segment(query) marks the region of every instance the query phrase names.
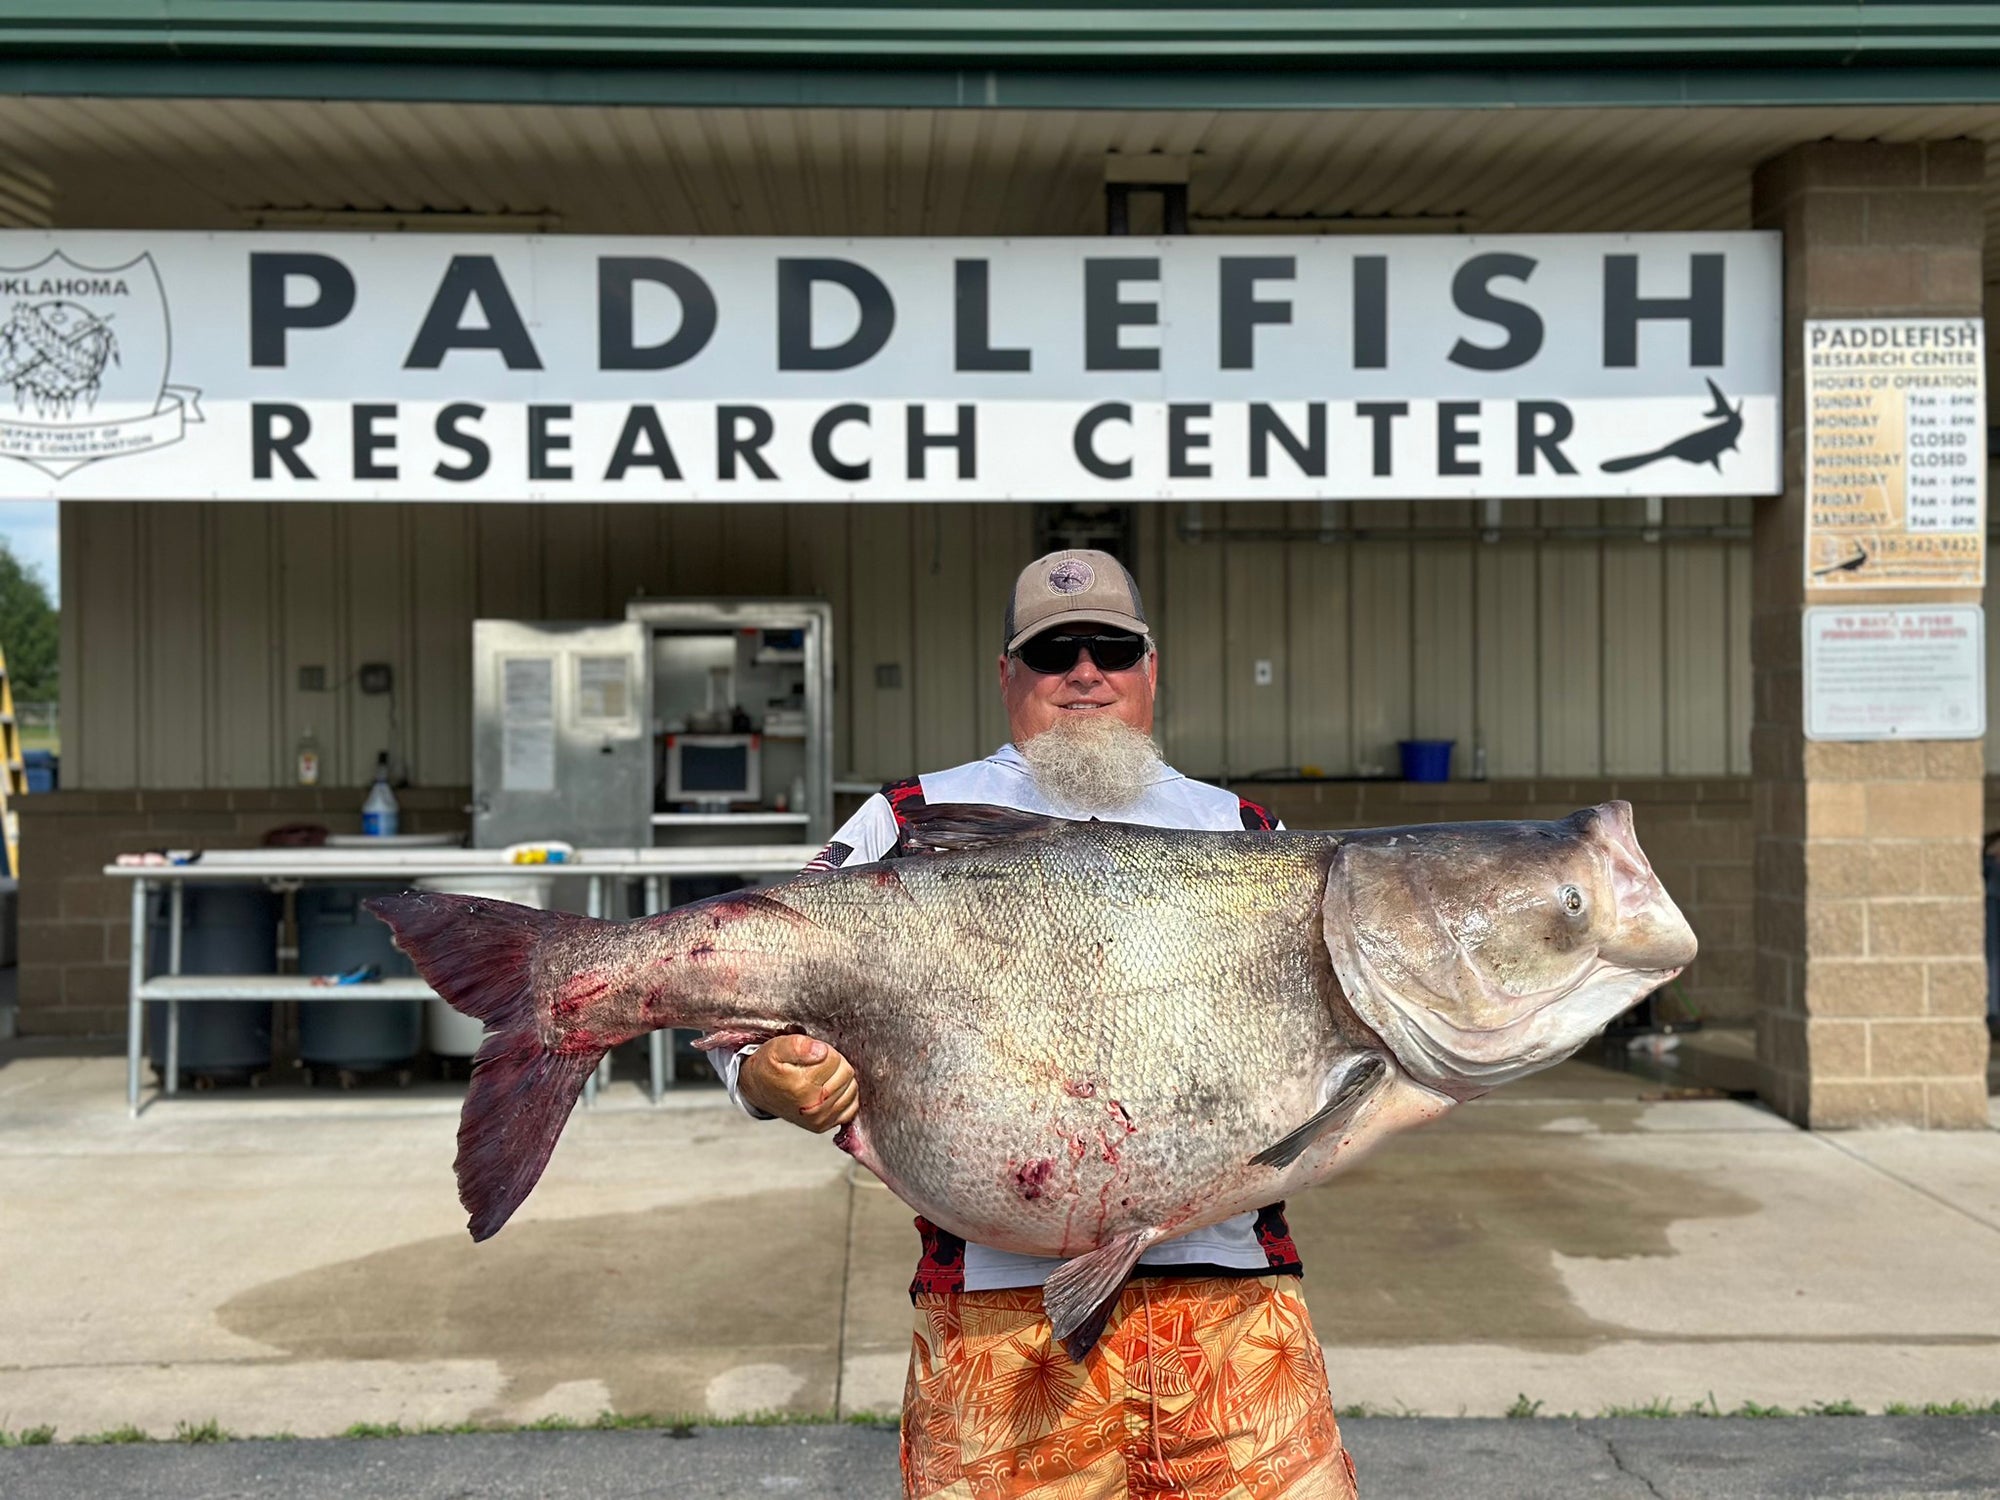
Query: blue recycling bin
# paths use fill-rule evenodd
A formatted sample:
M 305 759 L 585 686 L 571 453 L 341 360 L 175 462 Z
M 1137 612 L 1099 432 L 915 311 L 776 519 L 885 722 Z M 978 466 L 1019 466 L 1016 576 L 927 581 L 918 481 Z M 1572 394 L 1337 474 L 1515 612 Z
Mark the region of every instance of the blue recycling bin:
M 262 886 L 188 882 L 184 890 L 181 973 L 188 975 L 266 975 L 276 972 L 281 898 Z M 272 1007 L 269 1002 L 185 1001 L 179 1004 L 177 1061 L 180 1072 L 199 1081 L 240 1081 L 272 1067 Z M 158 976 L 168 973 L 171 948 L 171 894 L 159 889 L 150 897 L 148 917 L 148 973 Z M 164 1073 L 166 1060 L 167 1004 L 147 1002 L 148 1057 L 154 1067 Z
M 53 751 L 37 749 L 24 752 L 23 759 L 28 793 L 34 794 L 50 793 L 60 789 L 59 758 Z
M 1398 742 L 1403 780 L 1413 782 L 1443 782 L 1449 780 L 1454 740 L 1409 739 Z

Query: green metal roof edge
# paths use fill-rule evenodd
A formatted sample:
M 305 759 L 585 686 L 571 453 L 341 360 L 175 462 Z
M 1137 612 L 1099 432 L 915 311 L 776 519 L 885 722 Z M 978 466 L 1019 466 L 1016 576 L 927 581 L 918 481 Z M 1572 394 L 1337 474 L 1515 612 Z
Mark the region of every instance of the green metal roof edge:
M 1155 70 L 1180 64 L 1280 70 L 1351 65 L 1362 69 L 1625 68 L 1730 67 L 1969 67 L 2000 64 L 2000 4 L 1872 0 L 1868 3 L 1564 3 L 1454 4 L 1437 0 L 1391 6 L 1276 0 L 1253 5 L 1148 5 L 1129 0 L 1023 5 L 991 0 L 914 0 L 673 3 L 669 0 L 5 0 L 0 5 L 0 57 L 10 65 L 207 62 L 536 67 L 843 67 L 910 69 L 1066 68 Z
M 148 98 L 238 98 L 655 107 L 1199 109 L 1479 109 L 1571 107 L 1616 108 L 2000 104 L 2000 66 L 1891 67 L 1362 69 L 1217 67 L 1202 68 L 934 69 L 865 67 L 569 67 L 475 64 L 44 58 L 0 55 L 0 94 Z
M 821 57 L 830 46 L 888 60 L 971 66 L 1029 57 L 1142 64 L 1161 47 L 1220 47 L 1277 61 L 1305 54 L 1468 60 L 1528 48 L 1578 61 L 1633 53 L 1660 59 L 1730 47 L 1754 49 L 1768 62 L 1835 54 L 1852 63 L 1906 52 L 1993 47 L 2000 38 L 2000 4 L 1883 1 L 1831 4 L 1794 0 L 1746 5 L 1657 0 L 1650 4 L 1506 3 L 1329 4 L 1319 0 L 1269 0 L 1257 5 L 1148 5 L 1129 0 L 1024 5 L 995 0 L 880 0 L 863 6 L 830 0 L 690 4 L 663 0 L 8 0 L 0 9 L 0 45 L 72 57 L 103 52 L 163 56 L 323 55 L 326 48 L 380 58 L 450 52 L 466 57 L 526 50 L 544 58 L 673 63 L 696 53 L 751 59 Z

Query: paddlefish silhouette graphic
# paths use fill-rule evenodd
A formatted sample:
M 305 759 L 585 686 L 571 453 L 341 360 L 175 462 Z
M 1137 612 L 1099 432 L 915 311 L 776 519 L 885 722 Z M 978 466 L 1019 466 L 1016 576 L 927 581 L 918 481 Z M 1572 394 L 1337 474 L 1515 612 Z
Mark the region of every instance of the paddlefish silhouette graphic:
M 1705 415 L 1715 421 L 1710 425 L 1676 439 L 1660 448 L 1603 462 L 1600 467 L 1604 473 L 1627 472 L 1670 458 L 1693 464 L 1708 463 L 1720 472 L 1722 454 L 1737 449 L 1744 423 L 1742 402 L 1733 406 L 1712 378 L 1706 381 L 1714 403 Z
M 1842 572 L 1852 573 L 1857 572 L 1869 562 L 1870 554 L 1861 542 L 1856 541 L 1856 555 L 1832 564 L 1814 569 L 1812 577 L 1825 577 Z

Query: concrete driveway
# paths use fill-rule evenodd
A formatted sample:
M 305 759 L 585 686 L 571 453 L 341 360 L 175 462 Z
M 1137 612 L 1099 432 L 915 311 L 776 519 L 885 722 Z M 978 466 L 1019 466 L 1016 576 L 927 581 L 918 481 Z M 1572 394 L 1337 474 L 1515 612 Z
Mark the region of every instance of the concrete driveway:
M 573 1120 L 542 1184 L 510 1227 L 484 1247 L 468 1242 L 451 1184 L 456 1092 L 443 1086 L 340 1094 L 284 1089 L 188 1095 L 125 1118 L 119 1058 L 17 1057 L 0 1065 L 0 1430 L 52 1424 L 63 1439 L 131 1424 L 157 1435 L 210 1419 L 236 1434 L 336 1435 L 357 1422 L 411 1425 L 623 1414 L 890 1413 L 900 1400 L 915 1242 L 908 1210 L 822 1139 L 740 1117 L 713 1088 L 683 1088 L 657 1109 L 624 1081 Z M 1659 1084 L 1575 1062 L 1461 1111 L 1290 1205 L 1339 1405 L 1392 1412 L 1498 1416 L 1523 1399 L 1550 1414 L 1654 1405 L 1987 1402 L 2000 1388 L 2000 1132 L 1803 1134 L 1749 1102 L 1662 1099 Z

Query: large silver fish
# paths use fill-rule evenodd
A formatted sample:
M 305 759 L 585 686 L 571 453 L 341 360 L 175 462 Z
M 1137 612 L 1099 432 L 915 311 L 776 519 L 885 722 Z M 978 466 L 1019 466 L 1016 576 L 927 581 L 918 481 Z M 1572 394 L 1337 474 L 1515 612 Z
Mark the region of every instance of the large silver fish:
M 838 1142 L 919 1213 L 959 1236 L 1007 1250 L 1067 1258 L 1044 1292 L 1054 1330 L 1081 1359 L 1140 1254 L 1153 1242 L 1285 1197 L 1350 1164 L 1384 1137 L 1563 1058 L 1694 958 L 1697 941 L 1635 841 L 1629 805 L 1614 801 L 1559 821 L 1466 823 L 1344 833 L 1196 832 L 1056 820 L 983 807 L 943 806 L 918 815 L 923 856 L 814 874 L 621 924 L 449 894 L 411 893 L 369 902 L 439 994 L 488 1026 L 462 1114 L 456 1172 L 475 1240 L 493 1235 L 534 1187 L 585 1080 L 608 1048 L 661 1027 L 700 1028 L 711 1045 L 802 1031 L 851 1058 L 860 1082 L 859 1111 Z

